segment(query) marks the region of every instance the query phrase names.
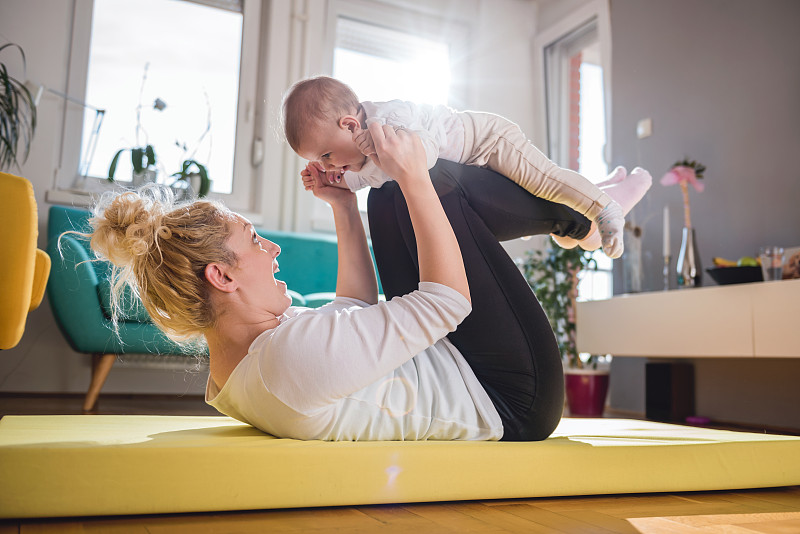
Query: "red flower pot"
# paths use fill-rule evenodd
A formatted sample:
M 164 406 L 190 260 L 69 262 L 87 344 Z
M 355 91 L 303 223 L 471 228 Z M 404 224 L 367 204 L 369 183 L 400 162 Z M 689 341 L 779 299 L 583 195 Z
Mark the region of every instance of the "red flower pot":
M 567 401 L 570 415 L 574 417 L 602 417 L 609 385 L 609 373 L 605 371 L 567 369 L 565 373 Z

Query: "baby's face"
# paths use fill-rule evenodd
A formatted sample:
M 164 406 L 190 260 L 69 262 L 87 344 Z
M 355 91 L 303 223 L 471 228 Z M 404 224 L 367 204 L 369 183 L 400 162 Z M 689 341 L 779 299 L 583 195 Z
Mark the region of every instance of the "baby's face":
M 322 126 L 310 132 L 298 151 L 300 156 L 312 162 L 319 162 L 326 171 L 334 171 L 340 173 L 347 171 L 359 171 L 366 161 L 366 157 L 358 149 L 352 138 L 352 133 L 348 128 L 342 127 L 335 123 L 330 123 Z

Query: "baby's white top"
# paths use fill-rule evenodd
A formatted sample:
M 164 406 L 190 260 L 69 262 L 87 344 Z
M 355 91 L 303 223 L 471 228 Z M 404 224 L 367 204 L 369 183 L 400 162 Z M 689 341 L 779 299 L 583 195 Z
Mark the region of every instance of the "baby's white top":
M 456 162 L 462 162 L 465 140 L 465 127 L 459 112 L 444 105 L 427 105 L 398 100 L 393 100 L 388 102 L 372 102 L 366 101 L 361 103 L 364 110 L 367 124 L 374 121 L 393 126 L 401 126 L 416 133 L 420 138 L 425 149 L 428 169 L 434 166 L 438 158 Z M 366 187 L 379 187 L 392 178 L 384 174 L 369 158 L 360 171 L 345 171 L 344 181 L 353 192 Z

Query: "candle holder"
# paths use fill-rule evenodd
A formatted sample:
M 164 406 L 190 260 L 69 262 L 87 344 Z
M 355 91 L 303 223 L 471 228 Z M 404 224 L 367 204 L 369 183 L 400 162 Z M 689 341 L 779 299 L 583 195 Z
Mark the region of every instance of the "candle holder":
M 670 272 L 671 256 L 668 254 L 664 255 L 663 276 L 663 290 L 667 292 L 670 288 L 670 278 L 669 274 Z
M 683 229 L 681 246 L 677 260 L 677 284 L 679 288 L 697 287 L 702 285 L 702 270 L 700 262 L 700 256 L 696 241 L 694 228 L 688 227 L 684 227 Z

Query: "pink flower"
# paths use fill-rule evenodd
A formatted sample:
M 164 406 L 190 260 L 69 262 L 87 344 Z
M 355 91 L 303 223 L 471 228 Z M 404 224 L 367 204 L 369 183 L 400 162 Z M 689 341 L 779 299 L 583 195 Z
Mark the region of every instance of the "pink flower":
M 704 184 L 698 181 L 695 170 L 691 167 L 678 165 L 674 167 L 661 178 L 660 183 L 665 186 L 678 184 L 681 183 L 690 183 L 698 193 L 704 191 Z

